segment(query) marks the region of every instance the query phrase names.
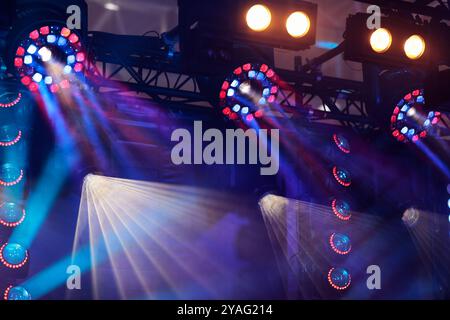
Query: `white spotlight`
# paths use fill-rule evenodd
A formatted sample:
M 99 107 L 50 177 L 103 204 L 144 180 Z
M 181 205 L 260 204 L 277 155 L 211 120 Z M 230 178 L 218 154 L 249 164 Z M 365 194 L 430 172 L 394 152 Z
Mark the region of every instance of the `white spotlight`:
M 116 4 L 111 2 L 108 2 L 104 4 L 104 8 L 111 11 L 119 11 L 120 9 L 119 5 Z

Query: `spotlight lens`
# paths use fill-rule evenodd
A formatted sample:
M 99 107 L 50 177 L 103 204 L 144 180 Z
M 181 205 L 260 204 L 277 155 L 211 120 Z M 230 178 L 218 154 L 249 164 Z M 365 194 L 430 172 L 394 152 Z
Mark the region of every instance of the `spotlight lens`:
M 266 6 L 258 4 L 253 6 L 248 10 L 246 17 L 246 21 L 249 28 L 255 31 L 261 32 L 268 28 L 271 22 L 271 12 Z
M 372 50 L 376 52 L 377 53 L 383 53 L 387 51 L 390 47 L 392 43 L 392 38 L 391 34 L 387 29 L 383 28 L 378 28 L 380 29 L 375 30 L 370 37 L 370 43 Z
M 308 32 L 310 28 L 310 20 L 308 16 L 304 13 L 300 11 L 298 11 L 291 14 L 286 21 L 286 28 L 288 32 L 291 36 L 295 38 L 299 38 L 305 36 Z
M 406 55 L 409 59 L 415 60 L 420 58 L 423 54 L 425 50 L 425 42 L 423 38 L 421 36 L 417 35 L 411 35 L 405 42 L 404 47 L 404 51 Z

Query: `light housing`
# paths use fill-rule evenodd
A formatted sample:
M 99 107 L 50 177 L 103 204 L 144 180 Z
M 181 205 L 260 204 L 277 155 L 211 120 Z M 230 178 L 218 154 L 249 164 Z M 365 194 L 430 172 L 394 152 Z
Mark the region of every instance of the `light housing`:
M 179 0 L 179 20 L 178 25 L 180 44 L 180 50 L 184 64 L 190 70 L 204 74 L 218 74 L 219 64 L 221 69 L 225 70 L 244 61 L 252 60 L 256 52 L 250 48 L 258 47 L 267 56 L 266 51 L 271 50 L 273 56 L 273 48 L 280 48 L 292 50 L 304 50 L 315 44 L 316 36 L 317 5 L 304 1 L 278 0 L 266 0 L 262 1 L 246 0 L 242 1 L 226 0 L 220 2 L 207 0 Z M 286 22 L 290 15 L 298 11 L 307 15 L 310 22 L 310 26 L 306 34 L 299 38 L 292 37 L 286 28 Z M 263 18 L 254 20 L 255 16 L 260 16 Z M 269 64 L 268 58 L 263 61 Z
M 4 202 L 0 204 L 0 222 L 3 226 L 11 228 L 20 225 L 24 221 L 26 214 L 24 208 L 18 204 L 13 202 Z
M 430 25 L 426 24 L 418 25 L 415 20 L 394 16 L 381 18 L 381 28 L 377 30 L 371 30 L 367 28 L 367 22 L 369 15 L 365 13 L 357 13 L 348 17 L 346 24 L 344 52 L 344 59 L 363 63 L 367 62 L 389 67 L 426 66 L 431 58 L 430 50 L 426 50 L 414 60 L 409 58 L 405 55 L 404 47 L 405 43 L 411 35 L 415 35 L 419 36 L 427 43 L 431 43 L 436 40 L 437 36 Z M 433 50 L 433 59 L 445 56 L 443 46 L 436 46 Z

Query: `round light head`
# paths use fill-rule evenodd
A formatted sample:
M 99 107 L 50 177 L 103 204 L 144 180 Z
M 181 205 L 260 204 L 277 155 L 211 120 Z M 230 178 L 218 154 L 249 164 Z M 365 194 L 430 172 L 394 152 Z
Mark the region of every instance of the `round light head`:
M 269 9 L 265 6 L 260 4 L 256 4 L 251 7 L 247 12 L 246 16 L 246 20 L 248 27 L 254 31 L 260 32 L 266 30 L 269 26 L 271 22 L 271 13 Z
M 333 268 L 329 270 L 328 277 L 329 284 L 335 289 L 338 290 L 344 290 L 348 288 L 350 286 L 351 282 L 351 278 L 350 274 L 346 269 L 342 268 Z
M 340 167 L 335 166 L 334 168 L 333 166 L 333 175 L 337 182 L 341 185 L 345 187 L 349 187 L 351 184 L 351 180 L 350 173 L 346 170 Z
M 22 246 L 16 243 L 6 243 L 1 247 L 0 252 L 0 260 L 6 267 L 14 269 L 22 267 L 27 262 L 28 258 L 28 253 L 26 249 Z
M 431 131 L 432 133 L 432 127 L 438 124 L 441 118 L 441 113 L 437 111 L 426 111 L 425 106 L 424 89 L 417 89 L 405 95 L 397 104 L 394 108 L 390 121 L 391 123 L 391 130 L 392 134 L 398 141 L 403 142 L 411 141 L 415 143 L 422 139 L 426 138 Z
M 423 38 L 421 36 L 417 35 L 412 35 L 405 41 L 404 46 L 404 51 L 406 55 L 409 59 L 416 60 L 418 59 L 424 54 L 425 50 L 425 42 Z
M 330 236 L 329 241 L 330 245 L 333 251 L 337 253 L 337 254 L 344 255 L 348 254 L 351 250 L 351 241 L 349 237 L 347 235 L 339 233 L 334 233 Z
M 17 167 L 10 163 L 4 163 L 0 168 L 0 186 L 8 187 L 13 186 L 17 184 L 22 180 L 23 176 L 23 170 Z
M 351 218 L 350 205 L 345 201 L 337 199 L 332 200 L 332 208 L 333 212 L 340 220 L 344 220 L 345 221 L 350 219 Z
M 11 202 L 8 202 L 0 204 L 0 223 L 5 226 L 8 227 L 15 227 L 19 225 L 24 220 L 25 216 L 25 211 L 22 207 L 15 203 Z
M 350 153 L 350 145 L 348 141 L 343 135 L 339 134 L 334 134 L 333 137 L 333 139 L 337 147 L 343 152 L 347 154 Z
M 5 300 L 31 300 L 31 296 L 29 292 L 24 288 L 20 286 L 10 286 L 5 290 L 4 297 Z
M 85 55 L 82 44 L 76 30 L 70 30 L 69 28 L 59 25 L 45 25 L 30 32 L 26 37 L 24 36 L 17 47 L 14 59 L 14 66 L 17 74 L 21 80 L 21 83 L 31 91 L 35 92 L 43 88 L 49 89 L 53 93 L 57 92 L 60 88 L 63 89 L 70 87 L 70 82 L 75 80 L 78 74 L 83 71 L 86 56 Z
M 379 28 L 372 33 L 370 37 L 370 44 L 373 51 L 377 53 L 383 53 L 387 51 L 390 47 L 392 43 L 392 36 L 390 32 L 386 29 L 384 28 Z
M 309 18 L 305 13 L 300 11 L 296 11 L 289 16 L 286 21 L 286 28 L 288 32 L 291 36 L 295 38 L 299 38 L 305 36 L 308 32 L 310 29 L 311 24 Z
M 220 100 L 219 105 L 224 115 L 231 120 L 236 120 L 241 119 L 247 122 L 251 122 L 257 118 L 261 118 L 275 101 L 279 90 L 277 83 L 278 79 L 274 71 L 265 64 L 256 64 L 246 63 L 236 68 L 230 76 L 223 82 L 219 96 Z

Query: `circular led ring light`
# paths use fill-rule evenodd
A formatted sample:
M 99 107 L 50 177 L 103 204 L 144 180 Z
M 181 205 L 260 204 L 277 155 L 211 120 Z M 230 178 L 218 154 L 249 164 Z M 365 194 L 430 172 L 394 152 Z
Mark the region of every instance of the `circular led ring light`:
M 11 93 L 7 93 L 3 95 L 0 96 L 0 108 L 8 108 L 12 107 L 16 105 L 21 101 L 22 97 L 22 93 L 20 92 L 18 92 L 18 93 L 12 96 L 12 94 Z M 5 96 L 6 98 L 6 99 L 4 98 Z
M 60 88 L 64 89 L 70 87 L 70 76 L 82 72 L 84 68 L 84 64 L 86 57 L 81 44 L 79 37 L 76 32 L 65 27 L 56 25 L 50 26 L 47 25 L 30 32 L 27 38 L 19 43 L 14 60 L 14 65 L 23 85 L 25 85 L 31 91 L 38 91 L 39 85 L 44 84 L 48 86 L 51 92 L 57 92 Z M 61 70 L 55 71 L 58 75 L 48 73 L 45 66 L 47 64 L 53 67 Z
M 219 96 L 220 100 L 219 104 L 222 112 L 226 117 L 232 120 L 242 119 L 248 122 L 252 121 L 256 118 L 261 118 L 264 114 L 265 109 L 267 109 L 268 105 L 275 102 L 279 89 L 277 84 L 278 78 L 274 71 L 265 64 L 255 64 L 247 63 L 235 69 L 232 75 L 223 82 Z M 254 86 L 256 86 L 260 92 L 252 92 Z M 251 95 L 252 101 L 247 101 L 246 95 Z
M 350 152 L 350 145 L 348 141 L 345 137 L 340 134 L 333 134 L 333 139 L 337 147 L 343 152 L 347 154 L 351 153 Z
M 341 200 L 335 199 L 333 199 L 331 207 L 334 214 L 341 220 L 347 221 L 351 218 L 350 207 L 350 205 L 346 202 Z
M 404 96 L 395 107 L 390 120 L 391 125 L 390 126 L 392 134 L 399 142 L 407 142 L 409 141 L 416 142 L 426 137 L 431 127 L 439 122 L 442 114 L 438 112 L 431 111 L 419 121 L 424 121 L 416 126 L 411 126 L 410 122 L 414 117 L 418 118 L 416 114 L 420 113 L 417 108 L 421 109 L 425 105 L 424 92 L 418 89 L 411 92 Z
M 29 292 L 24 288 L 19 286 L 13 286 L 11 285 L 5 290 L 4 295 L 4 300 L 31 300 L 31 296 Z
M 335 289 L 338 290 L 344 290 L 346 289 L 350 286 L 351 282 L 351 278 L 350 274 L 346 269 L 342 268 L 331 268 L 328 273 L 328 276 L 327 276 L 329 284 Z
M 351 250 L 351 243 L 350 239 L 347 235 L 339 233 L 334 233 L 330 235 L 329 241 L 330 245 L 333 251 L 337 253 L 337 254 L 344 255 L 348 254 Z
M 351 182 L 350 173 L 344 169 L 336 166 L 334 166 L 332 172 L 335 179 L 339 184 L 345 187 L 349 187 L 351 184 Z

